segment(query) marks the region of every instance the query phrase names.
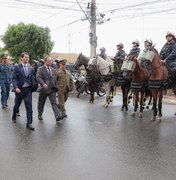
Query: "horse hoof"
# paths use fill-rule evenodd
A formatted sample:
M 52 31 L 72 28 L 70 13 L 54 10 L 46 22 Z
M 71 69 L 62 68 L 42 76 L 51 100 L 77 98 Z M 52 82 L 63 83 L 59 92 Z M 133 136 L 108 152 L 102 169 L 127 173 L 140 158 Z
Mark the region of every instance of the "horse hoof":
M 153 117 L 149 120 L 151 121 L 155 121 L 155 117 Z
M 139 113 L 139 115 L 138 115 L 140 118 L 143 117 L 143 113 Z
M 135 112 L 133 112 L 129 115 L 134 116 L 135 116 Z
M 157 117 L 156 123 L 157 121 L 158 123 L 161 122 L 161 117 Z
M 146 109 L 149 109 L 149 106 L 146 106 Z
M 104 107 L 107 108 L 108 106 L 108 104 L 105 104 Z

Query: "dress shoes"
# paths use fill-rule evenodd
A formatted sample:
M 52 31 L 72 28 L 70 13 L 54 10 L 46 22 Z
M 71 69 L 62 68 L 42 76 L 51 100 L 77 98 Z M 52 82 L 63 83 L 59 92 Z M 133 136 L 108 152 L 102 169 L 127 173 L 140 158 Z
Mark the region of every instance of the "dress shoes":
M 42 116 L 38 115 L 38 120 L 43 120 Z
M 36 129 L 31 125 L 33 124 L 26 124 L 26 128 L 33 131 Z
M 58 122 L 64 118 L 64 116 L 59 116 L 56 118 L 56 122 Z

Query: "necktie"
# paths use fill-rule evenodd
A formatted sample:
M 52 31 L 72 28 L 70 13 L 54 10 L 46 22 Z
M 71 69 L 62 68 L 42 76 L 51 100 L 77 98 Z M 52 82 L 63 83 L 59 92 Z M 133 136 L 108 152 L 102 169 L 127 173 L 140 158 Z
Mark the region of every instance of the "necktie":
M 49 76 L 51 76 L 51 72 L 49 67 L 47 68 Z
M 28 70 L 27 65 L 24 65 L 24 70 L 26 77 L 28 74 Z

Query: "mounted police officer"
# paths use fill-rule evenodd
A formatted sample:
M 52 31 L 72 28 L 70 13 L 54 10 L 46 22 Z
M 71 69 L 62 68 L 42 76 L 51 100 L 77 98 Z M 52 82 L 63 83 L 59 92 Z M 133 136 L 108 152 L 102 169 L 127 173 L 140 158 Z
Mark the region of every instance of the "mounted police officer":
M 13 65 L 8 62 L 8 58 L 7 55 L 3 54 L 1 55 L 0 72 L 0 79 L 1 95 L 1 99 L 2 109 L 6 109 L 4 108 L 8 107 L 7 102 L 9 97 L 10 89 L 11 79 L 12 77 Z
M 121 68 L 121 67 L 123 63 L 123 62 L 125 59 L 125 54 L 126 56 L 124 49 L 123 51 L 124 45 L 122 43 L 118 43 L 117 46 L 117 50 L 118 50 L 115 55 L 114 59 L 111 59 L 115 62 L 113 63 L 114 65 L 114 72 L 118 71 L 117 66 L 120 70 Z
M 168 67 L 176 66 L 176 40 L 175 36 L 173 32 L 168 32 L 166 35 L 166 39 L 167 41 L 163 47 L 162 48 L 159 54 L 160 58 L 166 63 Z
M 138 40 L 136 40 L 132 42 L 133 47 L 132 48 L 129 53 L 128 56 L 137 57 L 138 57 L 138 56 L 140 52 L 140 47 L 139 49 L 140 44 Z
M 152 61 L 154 57 L 154 52 L 151 50 L 153 43 L 151 39 L 146 39 L 144 42 L 144 47 L 146 48 L 141 51 L 140 52 L 138 56 L 138 60 L 140 61 L 140 64 L 142 60 L 147 60 L 151 62 L 152 62 Z
M 98 50 L 100 50 L 100 53 L 99 56 L 102 57 L 105 61 L 107 57 L 106 53 L 106 49 L 103 47 L 102 47 Z

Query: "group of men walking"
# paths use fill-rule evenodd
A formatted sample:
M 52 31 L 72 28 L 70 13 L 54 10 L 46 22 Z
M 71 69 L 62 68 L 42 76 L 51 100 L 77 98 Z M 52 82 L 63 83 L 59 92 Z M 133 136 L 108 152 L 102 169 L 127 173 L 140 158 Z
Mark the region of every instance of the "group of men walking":
M 38 104 L 38 119 L 43 120 L 42 114 L 43 116 L 44 107 L 47 97 L 49 98 L 56 121 L 58 122 L 67 116 L 65 108 L 65 101 L 67 100 L 69 91 L 73 90 L 74 84 L 70 72 L 66 70 L 65 65 L 66 67 L 66 60 L 64 59 L 59 61 L 58 64 L 59 67 L 56 69 L 52 68 L 53 60 L 49 55 L 44 58 L 44 65 L 38 68 L 36 78 L 39 84 L 38 93 L 39 91 Z M 4 64 L 3 58 L 5 55 L 1 57 L 2 61 L 0 64 L 1 65 L 0 74 L 0 80 L 6 72 L 6 77 L 9 77 L 9 82 L 7 89 L 7 91 L 4 91 L 4 87 L 6 83 L 1 81 L 1 99 L 2 108 L 4 109 L 8 106 L 7 102 L 10 90 L 10 84 L 12 83 L 15 94 L 14 105 L 12 115 L 12 120 L 15 124 L 17 119 L 19 115 L 19 111 L 22 101 L 24 101 L 24 106 L 25 104 L 27 122 L 26 123 L 26 128 L 30 130 L 36 130 L 32 124 L 33 120 L 32 98 L 33 88 L 34 70 L 29 64 L 29 55 L 27 52 L 23 52 L 21 55 L 19 64 L 13 67 L 10 63 Z M 56 97 L 56 92 L 58 92 L 58 104 Z M 4 78 L 6 81 L 8 78 Z

